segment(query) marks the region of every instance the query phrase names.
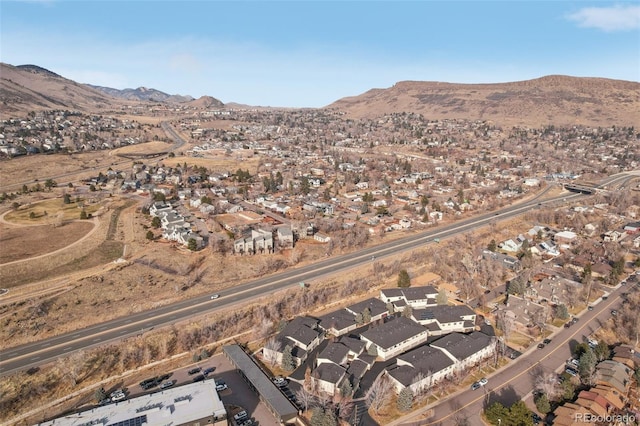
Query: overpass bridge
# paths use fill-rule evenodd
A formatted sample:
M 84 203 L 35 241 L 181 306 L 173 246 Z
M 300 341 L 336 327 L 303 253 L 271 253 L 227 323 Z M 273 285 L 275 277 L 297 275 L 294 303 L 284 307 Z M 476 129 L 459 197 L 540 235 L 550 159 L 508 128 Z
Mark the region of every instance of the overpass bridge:
M 563 186 L 566 189 L 572 192 L 580 193 L 584 194 L 588 194 L 590 195 L 596 193 L 598 190 L 598 188 L 594 186 L 590 186 L 582 184 L 568 183 L 563 184 Z

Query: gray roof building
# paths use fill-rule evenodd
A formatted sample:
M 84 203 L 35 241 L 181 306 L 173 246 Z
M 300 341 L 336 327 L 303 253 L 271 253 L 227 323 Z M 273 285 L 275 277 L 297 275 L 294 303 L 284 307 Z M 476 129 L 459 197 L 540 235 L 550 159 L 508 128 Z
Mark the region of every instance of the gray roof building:
M 370 329 L 361 334 L 361 338 L 374 344 L 385 353 L 377 354 L 384 359 L 388 359 L 389 357 L 421 344 L 427 338 L 428 334 L 427 329 L 412 320 L 405 317 L 398 317 L 387 322 L 379 326 Z
M 452 333 L 438 339 L 430 344 L 431 346 L 444 349 L 457 359 L 458 361 L 462 361 L 475 354 L 481 351 L 492 344 L 492 338 L 478 331 L 475 331 L 469 334 Z
M 251 388 L 255 390 L 259 397 L 276 418 L 282 423 L 289 422 L 297 417 L 298 411 L 291 401 L 280 391 L 266 374 L 246 352 L 238 345 L 223 346 L 223 352 L 240 374 L 249 384 Z
M 327 360 L 333 363 L 340 365 L 346 362 L 349 350 L 344 344 L 334 342 L 330 342 L 323 351 L 318 354 L 318 363 L 321 360 Z
M 363 313 L 365 309 L 369 308 L 370 315 L 372 318 L 380 316 L 388 312 L 386 304 L 379 299 L 375 298 L 370 298 L 365 300 L 349 306 L 346 309 L 354 314 Z
M 318 379 L 331 384 L 338 385 L 347 372 L 343 367 L 335 364 L 329 363 L 323 363 L 317 368 L 313 371 L 313 376 Z
M 357 327 L 355 319 L 355 315 L 344 309 L 338 310 L 319 317 L 320 322 L 319 324 L 322 329 L 327 330 L 332 330 L 339 335 Z
M 411 385 L 419 375 L 426 377 L 442 371 L 454 365 L 454 361 L 439 349 L 424 345 L 410 351 L 397 357 L 397 364 L 387 369 L 387 372 L 395 379 L 405 387 Z

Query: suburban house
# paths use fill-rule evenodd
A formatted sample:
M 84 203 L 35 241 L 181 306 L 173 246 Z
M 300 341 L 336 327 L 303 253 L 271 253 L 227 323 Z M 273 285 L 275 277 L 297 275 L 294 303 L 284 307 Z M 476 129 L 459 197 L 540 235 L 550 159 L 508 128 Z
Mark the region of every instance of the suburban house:
M 312 382 L 317 388 L 320 391 L 330 395 L 334 395 L 337 393 L 340 384 L 346 376 L 346 369 L 340 365 L 332 363 L 323 363 L 313 371 L 311 378 Z
M 493 338 L 481 332 L 475 331 L 468 334 L 456 333 L 449 334 L 431 343 L 431 346 L 442 350 L 445 354 L 449 356 L 456 362 L 456 366 L 466 369 L 475 365 L 481 361 L 495 354 L 495 342 Z
M 371 328 L 360 335 L 360 337 L 366 344 L 367 350 L 371 353 L 375 352 L 380 359 L 384 361 L 421 344 L 427 340 L 429 333 L 427 329 L 414 321 L 405 317 L 398 317 L 376 327 Z
M 345 308 L 345 309 L 356 317 L 356 322 L 358 319 L 358 315 L 360 315 L 360 323 L 373 322 L 388 316 L 388 310 L 386 304 L 378 298 L 370 298 L 349 306 Z M 367 321 L 367 316 L 369 317 Z
M 412 319 L 428 329 L 430 335 L 439 335 L 454 332 L 467 332 L 475 330 L 475 324 L 476 314 L 468 305 L 438 305 L 425 308 L 412 310 Z
M 320 322 L 319 325 L 326 333 L 336 336 L 341 336 L 357 328 L 359 325 L 356 321 L 355 315 L 351 312 L 345 309 L 341 309 L 318 317 Z
M 292 230 L 289 226 L 281 226 L 277 228 L 276 234 L 279 246 L 283 248 L 293 248 L 294 244 L 294 238 Z
M 282 358 L 283 352 L 286 346 L 291 346 L 293 358 L 297 366 L 306 360 L 308 353 L 317 347 L 320 343 L 322 339 L 322 332 L 318 326 L 318 320 L 310 317 L 303 316 L 292 319 L 275 338 L 278 344 L 274 346 L 270 345 L 266 345 L 263 349 L 263 358 L 273 360 L 278 363 L 282 363 Z
M 251 231 L 250 235 L 234 240 L 234 253 L 248 253 L 252 254 L 258 252 L 263 253 L 266 251 L 270 253 L 273 251 L 273 237 L 271 231 L 260 229 Z
M 161 217 L 172 210 L 172 206 L 167 203 L 163 202 L 154 202 L 149 209 L 149 212 L 151 216 L 156 217 Z
M 331 342 L 317 355 L 316 364 L 316 368 L 324 363 L 332 363 L 340 365 L 347 363 L 347 357 L 349 352 L 349 348 L 343 344 L 338 342 Z
M 547 307 L 511 294 L 509 294 L 506 307 L 500 309 L 502 309 L 510 312 L 513 319 L 518 326 L 523 327 L 530 325 L 536 325 L 545 321 L 546 321 L 548 313 L 547 311 Z
M 396 309 L 401 311 L 404 307 L 408 305 L 415 309 L 416 308 L 423 308 L 429 306 L 437 306 L 436 298 L 438 294 L 438 290 L 432 286 L 422 286 L 420 287 L 396 288 L 382 289 L 380 292 L 380 299 L 384 304 L 392 303 Z
M 386 369 L 386 373 L 393 383 L 397 393 L 401 392 L 405 387 L 410 387 L 414 394 L 418 394 L 421 390 L 429 388 L 439 381 L 443 379 L 449 374 L 453 373 L 455 361 L 441 350 L 437 348 L 426 345 L 414 349 L 396 358 L 396 363 Z
M 596 367 L 597 374 L 596 377 L 596 384 L 606 385 L 615 389 L 622 394 L 626 395 L 631 384 L 631 376 L 634 371 L 625 365 L 615 361 L 610 360 L 606 360 L 599 363 Z

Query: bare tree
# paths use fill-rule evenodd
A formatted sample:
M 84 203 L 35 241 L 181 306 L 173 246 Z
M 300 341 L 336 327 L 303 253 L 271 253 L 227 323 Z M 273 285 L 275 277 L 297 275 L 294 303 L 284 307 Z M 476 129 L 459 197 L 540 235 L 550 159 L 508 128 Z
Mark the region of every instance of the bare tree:
M 298 389 L 295 393 L 296 398 L 300 403 L 304 411 L 305 411 L 314 405 L 315 401 L 315 397 L 311 391 L 306 389 L 304 386 Z
M 352 398 L 347 398 L 343 397 L 335 404 L 338 417 L 341 419 L 346 421 L 351 415 L 353 413 L 354 405 Z
M 393 393 L 393 385 L 391 381 L 384 373 L 376 378 L 368 392 L 367 407 L 373 409 L 377 414 L 381 408 L 389 402 Z
M 274 336 L 266 341 L 265 345 L 263 351 L 263 356 L 266 361 L 270 363 L 272 367 L 278 362 L 277 358 L 277 353 L 280 352 L 282 345 L 281 341 Z M 267 349 L 266 352 L 264 349 Z
M 497 322 L 496 326 L 503 332 L 504 340 L 506 342 L 508 342 L 510 336 L 513 331 L 515 326 L 515 322 L 512 316 L 507 311 L 502 309 L 498 311 L 497 318 Z
M 541 369 L 537 370 L 533 370 L 533 374 L 535 374 L 534 385 L 536 389 L 547 396 L 549 400 L 554 400 L 561 394 L 561 390 L 557 381 L 557 375 L 552 372 L 546 372 Z

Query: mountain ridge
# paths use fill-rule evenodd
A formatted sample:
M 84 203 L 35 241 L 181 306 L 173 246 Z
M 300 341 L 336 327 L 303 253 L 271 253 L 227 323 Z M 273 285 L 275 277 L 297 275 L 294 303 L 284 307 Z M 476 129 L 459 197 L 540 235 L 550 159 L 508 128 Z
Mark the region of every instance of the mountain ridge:
M 497 123 L 511 125 L 543 125 L 547 124 L 568 125 L 572 124 L 605 126 L 613 124 L 635 126 L 640 125 L 640 83 L 595 77 L 577 77 L 558 75 L 550 75 L 530 80 L 502 83 L 476 83 L 468 84 L 420 81 L 401 81 L 388 88 L 373 88 L 359 95 L 342 98 L 325 107 L 339 110 L 354 118 L 370 118 L 396 112 L 409 112 L 422 114 L 431 119 L 458 118 L 489 120 Z
M 539 126 L 549 125 L 628 126 L 640 127 L 640 83 L 596 77 L 576 77 L 560 75 L 549 75 L 534 79 L 503 83 L 457 83 L 401 80 L 388 88 L 374 88 L 355 96 L 344 97 L 323 108 L 340 110 L 349 118 L 373 118 L 387 114 L 407 112 L 421 114 L 430 119 L 464 119 L 490 121 L 500 125 Z M 0 113 L 6 115 L 23 115 L 33 110 L 52 109 L 70 109 L 92 112 L 149 102 L 177 103 L 194 108 L 263 108 L 230 102 L 226 105 L 214 97 L 206 96 L 196 99 L 190 96 L 172 95 L 145 87 L 123 90 L 74 82 L 37 65 L 12 65 L 0 62 Z

